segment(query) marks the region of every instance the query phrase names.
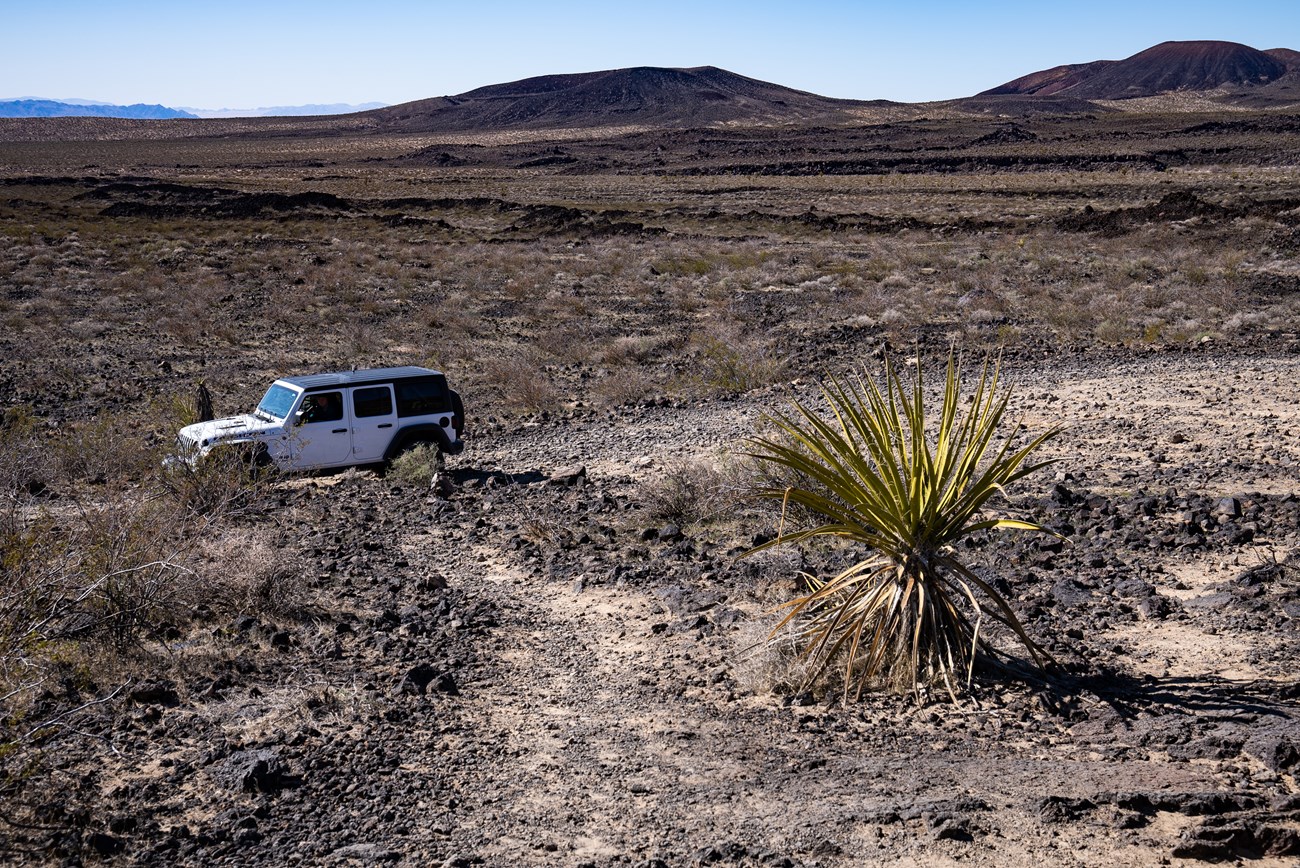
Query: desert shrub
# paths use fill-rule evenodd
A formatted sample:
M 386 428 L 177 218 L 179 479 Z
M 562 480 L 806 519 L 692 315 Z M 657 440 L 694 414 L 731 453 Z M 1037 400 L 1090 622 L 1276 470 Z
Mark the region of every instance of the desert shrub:
M 727 339 L 709 336 L 699 340 L 697 377 L 708 390 L 725 394 L 740 394 L 776 382 L 786 370 L 785 361 L 774 354 L 764 343 L 751 338 L 737 338 Z
M 665 336 L 645 335 L 627 335 L 614 338 L 599 352 L 599 360 L 605 364 L 616 367 L 644 364 L 673 351 L 677 348 L 675 342 Z
M 702 255 L 688 255 L 663 257 L 654 261 L 651 265 L 654 273 L 679 277 L 694 276 L 704 276 L 715 270 L 717 264 L 712 258 Z
M 136 642 L 155 625 L 170 620 L 183 603 L 181 593 L 192 571 L 186 561 L 184 537 L 173 513 L 161 503 L 135 500 L 82 509 L 79 523 L 67 533 L 71 544 L 61 559 L 64 579 L 72 584 L 64 596 L 68 604 L 64 620 L 70 635 L 108 639 L 118 649 Z
M 640 403 L 656 391 L 656 385 L 652 377 L 646 372 L 638 368 L 623 368 L 613 371 L 607 376 L 597 381 L 592 388 L 593 395 L 604 404 L 614 407 Z
M 640 487 L 640 498 L 650 516 L 656 519 L 669 521 L 679 524 L 690 524 L 705 520 L 728 508 L 734 501 L 732 481 L 712 463 L 694 460 L 671 464 L 659 474 L 648 479 Z
M 238 514 L 226 508 L 204 512 L 179 509 L 175 500 L 151 486 L 124 488 L 109 486 L 93 488 L 93 501 L 84 494 L 27 500 L 0 527 L 0 754 L 8 748 L 22 753 L 49 722 L 72 710 L 60 709 L 60 697 L 72 700 L 85 692 L 102 693 L 112 685 L 167 664 L 165 658 L 149 652 L 155 643 L 175 637 L 200 609 L 293 615 L 302 609 L 304 581 L 301 571 L 281 569 L 284 559 L 269 530 L 237 530 L 222 522 Z
M 135 644 L 155 626 L 170 619 L 184 605 L 183 596 L 193 574 L 186 555 L 184 538 L 172 511 L 161 501 L 138 499 L 62 508 L 59 514 L 43 510 L 29 516 L 23 527 L 6 531 L 0 545 L 4 555 L 0 594 L 0 674 L 10 683 L 22 673 L 38 673 L 49 649 L 61 642 L 98 643 L 120 649 Z
M 215 449 L 194 464 L 171 462 L 156 469 L 154 478 L 160 491 L 181 517 L 201 519 L 208 523 L 255 511 L 263 505 L 275 473 L 274 468 L 259 466 L 256 455 L 249 449 L 234 446 Z
M 434 476 L 442 467 L 441 455 L 436 445 L 421 443 L 404 451 L 391 462 L 386 473 L 386 478 L 393 483 L 429 486 Z
M 519 519 L 519 537 L 544 551 L 552 551 L 563 542 L 571 540 L 572 536 L 562 524 L 548 518 L 538 515 L 521 515 Z
M 537 361 L 517 356 L 489 360 L 484 367 L 487 380 L 495 387 L 504 406 L 533 412 L 554 408 L 558 392 L 549 375 Z
M 213 533 L 200 541 L 199 554 L 202 562 L 194 574 L 199 581 L 186 594 L 186 602 L 192 606 L 202 604 L 226 613 L 282 616 L 299 614 L 305 603 L 309 567 L 292 561 L 285 556 L 284 549 L 274 530 L 264 527 L 229 528 Z
M 145 419 L 172 435 L 193 413 L 184 400 L 177 399 L 170 401 L 154 401 L 142 412 L 105 412 L 89 420 L 79 421 L 61 428 L 42 447 L 47 450 L 57 477 L 73 485 L 90 482 L 95 484 L 137 482 L 148 478 L 155 472 L 163 456 L 157 441 L 142 432 L 141 420 Z
M 17 406 L 0 410 L 0 512 L 4 516 L 0 520 L 12 520 L 18 515 L 17 510 L 35 495 L 43 491 L 52 480 L 49 478 L 53 471 L 47 450 L 43 449 L 43 441 L 39 433 L 38 421 L 27 406 Z
M 750 457 L 812 480 L 812 484 L 771 485 L 757 489 L 756 496 L 801 507 L 810 518 L 750 552 L 829 536 L 867 547 L 870 553 L 829 579 L 803 574 L 809 592 L 787 603 L 790 610 L 780 626 L 794 625 L 817 674 L 836 661 L 843 663 L 845 691 L 880 684 L 921 694 L 922 688 L 940 683 L 953 695 L 969 684 L 977 658 L 996 658 L 996 652 L 980 629 L 984 614 L 1010 629 L 1038 663 L 1046 656 L 1026 633 L 1005 599 L 960 559 L 955 546 L 972 535 L 1000 529 L 1043 530 L 1032 522 L 988 515 L 992 500 L 1009 486 L 1048 463 L 1028 463 L 1034 451 L 1057 432 L 1052 429 L 1016 448 L 1011 437 L 993 446 L 1010 394 L 999 390 L 998 371 L 986 364 L 964 410 L 958 364 L 950 357 L 937 427 L 928 424 L 921 368 L 909 383 L 886 362 L 883 385 L 864 375 L 822 386 L 831 417 L 797 400 L 791 413 L 769 415 L 769 423 L 785 437 L 756 436 L 748 441 Z

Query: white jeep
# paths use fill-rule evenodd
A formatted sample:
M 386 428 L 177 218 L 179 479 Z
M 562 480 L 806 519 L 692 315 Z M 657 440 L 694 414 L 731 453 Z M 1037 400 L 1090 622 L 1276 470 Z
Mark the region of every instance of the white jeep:
M 285 470 L 308 470 L 387 462 L 422 443 L 436 447 L 441 454 L 459 454 L 463 448 L 464 409 L 459 395 L 449 388 L 443 373 L 426 368 L 409 366 L 289 377 L 276 380 L 250 414 L 187 425 L 179 431 L 177 459 L 192 466 L 215 449 L 238 448 L 255 465 L 272 465 Z

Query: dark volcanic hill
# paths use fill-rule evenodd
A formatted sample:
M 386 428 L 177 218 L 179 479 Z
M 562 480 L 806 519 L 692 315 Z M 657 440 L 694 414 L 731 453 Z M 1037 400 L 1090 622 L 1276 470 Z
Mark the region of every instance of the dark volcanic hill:
M 367 113 L 385 127 L 411 131 L 446 132 L 627 126 L 698 127 L 724 123 L 766 124 L 805 121 L 834 121 L 856 107 L 883 104 L 829 98 L 753 79 L 713 67 L 677 68 L 638 67 L 607 71 L 538 77 L 476 89 L 462 94 L 407 103 Z
M 980 96 L 1005 95 L 1062 95 L 1088 100 L 1113 100 L 1152 96 L 1168 92 L 1207 91 L 1224 88 L 1235 93 L 1263 87 L 1284 77 L 1296 52 L 1280 48 L 1266 53 L 1237 43 L 1217 41 L 1167 41 L 1120 61 L 1102 61 L 1057 67 L 1025 76 L 984 92 Z

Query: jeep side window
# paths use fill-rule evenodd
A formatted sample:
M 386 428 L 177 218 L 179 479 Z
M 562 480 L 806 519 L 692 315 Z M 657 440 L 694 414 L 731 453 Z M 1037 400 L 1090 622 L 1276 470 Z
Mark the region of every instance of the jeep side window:
M 323 392 L 310 394 L 303 401 L 300 414 L 301 423 L 335 422 L 343 419 L 342 392 Z
M 386 386 L 363 388 L 353 390 L 352 395 L 355 417 L 360 418 L 387 416 L 391 415 L 393 411 L 393 404 L 390 389 Z
M 451 411 L 446 381 L 429 379 L 413 381 L 399 382 L 394 384 L 397 395 L 397 408 L 399 417 L 417 416 Z

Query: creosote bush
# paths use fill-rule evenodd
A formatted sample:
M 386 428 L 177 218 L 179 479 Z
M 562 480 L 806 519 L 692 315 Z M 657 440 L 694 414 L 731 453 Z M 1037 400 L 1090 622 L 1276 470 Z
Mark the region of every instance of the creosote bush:
M 726 475 L 711 463 L 703 461 L 689 461 L 671 464 L 661 472 L 652 476 L 641 486 L 640 495 L 650 515 L 654 518 L 681 524 L 690 524 L 708 519 L 728 507 L 733 500 L 727 496 L 733 487 Z
M 406 450 L 392 461 L 386 472 L 386 478 L 391 482 L 427 486 L 431 485 L 434 475 L 443 467 L 438 448 L 434 445 L 422 443 Z
M 1017 447 L 1013 436 L 994 444 L 1010 394 L 999 390 L 998 368 L 986 362 L 964 409 L 960 365 L 950 356 L 937 421 L 927 416 L 920 364 L 913 379 L 900 374 L 887 362 L 881 384 L 863 373 L 848 381 L 832 380 L 821 390 L 830 415 L 809 404 L 794 402 L 793 411 L 767 417 L 773 433 L 747 440 L 751 458 L 776 466 L 790 481 L 784 484 L 760 484 L 754 495 L 782 503 L 782 528 L 775 539 L 750 551 L 829 536 L 864 546 L 870 553 L 829 579 L 803 574 L 809 592 L 787 603 L 789 611 L 773 636 L 789 624 L 797 630 L 805 655 L 815 662 L 813 678 L 835 662 L 843 664 L 846 695 L 876 684 L 920 694 L 927 686 L 943 685 L 952 697 L 969 685 L 977 659 L 997 657 L 981 628 L 985 615 L 1009 628 L 1038 664 L 1047 656 L 1024 630 L 1005 598 L 958 557 L 957 544 L 976 533 L 1007 529 L 1044 530 L 1033 522 L 992 515 L 993 500 L 1011 485 L 1051 462 L 1030 463 L 1034 451 L 1057 433 L 1054 428 Z M 796 506 L 795 529 L 784 527 Z

